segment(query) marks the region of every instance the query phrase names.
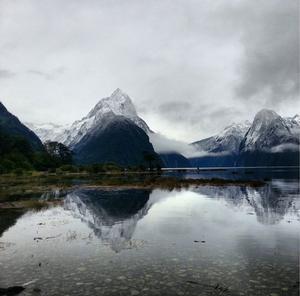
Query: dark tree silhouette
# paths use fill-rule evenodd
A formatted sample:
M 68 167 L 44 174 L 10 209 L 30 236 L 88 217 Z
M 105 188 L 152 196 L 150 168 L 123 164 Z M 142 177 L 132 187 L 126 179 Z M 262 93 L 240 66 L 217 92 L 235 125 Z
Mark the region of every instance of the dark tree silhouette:
M 46 150 L 51 157 L 52 157 L 62 165 L 65 164 L 71 164 L 72 162 L 72 152 L 68 147 L 61 143 L 53 141 L 54 142 L 48 141 L 44 144 Z

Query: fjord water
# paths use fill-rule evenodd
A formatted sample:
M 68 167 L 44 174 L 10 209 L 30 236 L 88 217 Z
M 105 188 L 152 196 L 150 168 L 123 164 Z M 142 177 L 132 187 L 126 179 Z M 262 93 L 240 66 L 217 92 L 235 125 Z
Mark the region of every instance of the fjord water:
M 274 179 L 262 187 L 256 188 L 245 186 L 201 186 L 189 189 L 170 191 L 138 189 L 126 189 L 104 190 L 79 187 L 62 195 L 59 202 L 49 208 L 38 211 L 29 210 L 21 215 L 14 216 L 7 213 L 5 221 L 0 216 L 0 287 L 19 285 L 34 280 L 21 295 L 273 295 L 299 295 L 299 242 L 300 206 L 299 183 L 294 179 Z M 51 200 L 53 194 L 43 194 L 41 199 Z

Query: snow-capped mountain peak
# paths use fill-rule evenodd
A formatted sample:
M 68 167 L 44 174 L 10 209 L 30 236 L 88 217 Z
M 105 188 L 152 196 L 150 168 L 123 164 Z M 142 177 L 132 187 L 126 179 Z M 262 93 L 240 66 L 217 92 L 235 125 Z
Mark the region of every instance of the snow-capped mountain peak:
M 262 109 L 256 113 L 254 120 L 260 119 L 265 120 L 272 120 L 274 118 L 280 117 L 274 110 L 263 108 L 265 109 Z
M 67 127 L 63 126 L 57 126 L 52 124 L 40 125 L 27 124 L 41 137 L 42 141 L 47 141 L 47 140 L 60 142 L 72 148 L 86 135 L 102 128 L 109 122 L 120 116 L 122 116 L 129 119 L 142 129 L 147 133 L 151 133 L 152 132 L 146 123 L 138 116 L 134 105 L 130 97 L 120 89 L 118 88 L 108 97 L 101 99 L 87 115 L 80 120 L 75 121 L 72 125 Z
M 129 96 L 120 89 L 118 88 L 112 93 L 110 97 L 104 98 L 99 101 L 96 105 L 89 113 L 87 117 L 97 116 L 110 112 L 112 112 L 117 115 L 121 115 L 126 117 L 129 118 L 137 117 L 137 113 L 134 105 L 132 101 Z
M 292 124 L 289 119 L 285 119 L 272 110 L 264 109 L 257 113 L 251 126 L 244 139 L 241 144 L 241 149 L 243 152 L 248 151 L 255 151 L 253 150 L 266 151 L 272 149 L 277 146 L 284 144 L 292 144 L 299 145 L 299 140 L 296 136 L 292 128 Z
M 280 120 L 281 118 L 275 111 L 267 109 L 263 109 L 257 113 L 255 117 L 252 125 L 253 129 L 258 131 L 259 130 L 263 129 L 267 126 L 272 122 L 276 120 Z

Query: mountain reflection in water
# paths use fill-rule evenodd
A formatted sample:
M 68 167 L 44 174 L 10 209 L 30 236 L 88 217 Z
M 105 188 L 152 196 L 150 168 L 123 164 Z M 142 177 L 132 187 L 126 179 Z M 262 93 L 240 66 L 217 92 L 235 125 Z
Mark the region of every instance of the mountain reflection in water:
M 116 190 L 79 189 L 67 194 L 64 198 L 64 210 L 70 211 L 75 218 L 79 218 L 93 230 L 94 235 L 110 246 L 116 253 L 127 247 L 133 235 L 137 224 L 148 212 L 152 205 L 159 201 L 171 196 L 173 192 L 166 192 L 162 194 L 156 191 L 136 189 Z M 294 182 L 273 181 L 260 188 L 256 188 L 244 186 L 200 186 L 191 190 L 203 197 L 223 199 L 229 206 L 256 216 L 259 223 L 266 224 L 275 224 L 280 222 L 288 212 L 300 217 L 299 183 Z
M 228 291 L 224 295 L 298 295 L 299 263 L 299 232 L 300 210 L 299 183 L 292 180 L 274 180 L 262 187 L 256 188 L 245 186 L 201 186 L 172 191 L 132 189 L 106 190 L 87 188 L 80 188 L 67 192 L 57 190 L 43 195 L 40 200 L 49 202 L 52 206 L 39 210 L 24 210 L 15 212 L 11 209 L 2 209 L 0 213 L 0 288 L 22 284 L 37 278 L 36 283 L 31 287 L 26 288 L 24 295 L 33 295 L 35 288 L 41 289 L 43 295 L 128 295 L 164 295 L 168 296 L 179 295 L 193 296 L 206 295 L 219 295 L 223 291 Z M 215 286 L 222 287 L 222 291 L 215 291 Z
M 291 181 L 287 182 L 279 181 L 273 181 L 261 187 L 257 188 L 241 186 L 215 187 L 199 187 L 193 191 L 207 196 L 208 197 L 225 199 L 230 206 L 246 209 L 253 210 L 257 217 L 258 222 L 265 224 L 275 224 L 281 221 L 288 212 L 292 212 L 300 218 L 299 213 L 300 206 L 299 193 L 299 183 Z
M 93 230 L 95 235 L 100 238 L 105 242 L 109 244 L 114 251 L 118 252 L 127 246 L 128 241 L 131 239 L 136 227 L 137 222 L 145 216 L 151 205 L 147 202 L 149 201 L 150 190 L 114 190 L 110 191 L 96 190 L 77 190 L 65 196 L 64 203 L 64 209 L 72 212 L 75 218 L 79 218 L 89 226 Z

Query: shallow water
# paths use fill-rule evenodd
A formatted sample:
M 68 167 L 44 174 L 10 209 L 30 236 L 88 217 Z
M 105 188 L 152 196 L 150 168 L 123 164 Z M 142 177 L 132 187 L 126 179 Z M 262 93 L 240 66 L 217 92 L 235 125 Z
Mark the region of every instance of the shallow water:
M 253 188 L 245 186 L 230 186 L 226 187 L 204 186 L 187 190 L 174 191 L 148 190 L 116 190 L 106 191 L 94 189 L 77 189 L 63 194 L 61 203 L 48 209 L 15 213 L 8 209 L 2 211 L 0 218 L 0 287 L 19 285 L 34 280 L 21 295 L 273 295 L 299 295 L 299 248 L 300 204 L 299 183 L 294 180 L 274 179 L 261 188 Z M 41 198 L 45 200 L 61 195 L 56 194 L 44 194 Z
M 300 172 L 299 167 L 234 167 L 220 167 L 212 168 L 208 167 L 206 168 L 202 168 L 172 169 L 173 168 L 164 170 L 164 175 L 169 176 L 176 176 L 180 178 L 208 179 L 215 178 L 219 179 L 240 180 L 270 180 L 274 179 L 293 180 L 299 180 L 299 176 Z

